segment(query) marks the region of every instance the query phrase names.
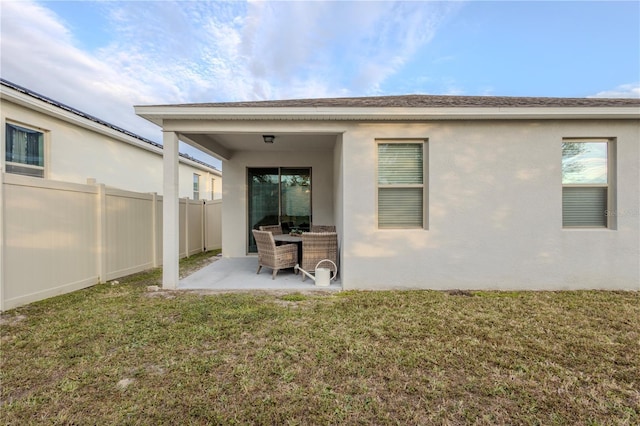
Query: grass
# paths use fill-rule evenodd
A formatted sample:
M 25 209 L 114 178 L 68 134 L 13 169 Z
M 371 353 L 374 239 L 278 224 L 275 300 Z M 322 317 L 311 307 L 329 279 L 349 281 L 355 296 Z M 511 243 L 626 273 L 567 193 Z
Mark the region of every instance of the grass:
M 581 292 L 345 292 L 333 295 L 240 293 L 207 295 L 185 292 L 148 292 L 147 286 L 160 284 L 159 269 L 51 299 L 4 313 L 1 318 L 1 371 L 0 414 L 3 424 L 294 424 L 567 424 L 600 425 L 640 424 L 639 328 L 640 308 L 638 293 L 585 291 Z M 185 268 L 206 260 L 206 255 L 192 258 L 181 266 Z

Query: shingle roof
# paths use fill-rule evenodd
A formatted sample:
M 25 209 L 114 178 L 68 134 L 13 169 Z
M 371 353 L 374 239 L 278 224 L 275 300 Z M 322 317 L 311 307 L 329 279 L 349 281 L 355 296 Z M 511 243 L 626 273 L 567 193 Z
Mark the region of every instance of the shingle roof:
M 267 108 L 312 108 L 316 107 L 357 108 L 426 108 L 493 107 L 507 107 L 511 108 L 528 107 L 640 107 L 640 98 L 569 98 L 535 97 L 474 96 L 408 95 L 396 96 L 355 97 L 335 98 L 301 99 L 234 102 L 204 103 L 190 104 L 175 104 L 171 107 L 211 107 L 230 108 L 234 107 Z

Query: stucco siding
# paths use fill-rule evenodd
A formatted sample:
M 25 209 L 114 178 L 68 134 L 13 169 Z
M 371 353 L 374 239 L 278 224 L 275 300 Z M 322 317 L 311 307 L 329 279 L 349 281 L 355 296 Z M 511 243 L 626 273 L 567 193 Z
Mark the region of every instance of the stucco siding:
M 162 195 L 163 170 L 162 165 L 162 150 L 156 147 L 141 148 L 51 116 L 28 108 L 3 99 L 1 111 L 2 125 L 1 140 L 4 153 L 5 139 L 5 123 L 12 123 L 42 131 L 45 135 L 45 178 L 60 181 L 83 184 L 90 178 L 109 186 L 137 192 L 155 192 Z M 200 198 L 211 199 L 211 177 L 221 181 L 220 176 L 182 162 L 180 168 L 180 197 L 193 197 L 193 173 L 201 175 L 201 192 Z M 214 194 L 215 200 L 222 197 L 219 185 Z M 143 147 L 146 143 L 139 141 Z
M 343 151 L 345 167 L 344 192 L 343 284 L 346 289 L 429 288 L 559 289 L 592 288 L 638 289 L 640 280 L 640 240 L 638 210 L 639 202 L 639 122 L 630 121 L 567 121 L 439 122 L 420 124 L 361 124 L 344 133 Z M 614 137 L 617 149 L 616 168 L 617 220 L 616 229 L 562 229 L 561 142 L 566 137 Z M 428 224 L 426 230 L 378 230 L 376 220 L 376 140 L 386 138 L 411 138 L 427 140 L 428 162 Z

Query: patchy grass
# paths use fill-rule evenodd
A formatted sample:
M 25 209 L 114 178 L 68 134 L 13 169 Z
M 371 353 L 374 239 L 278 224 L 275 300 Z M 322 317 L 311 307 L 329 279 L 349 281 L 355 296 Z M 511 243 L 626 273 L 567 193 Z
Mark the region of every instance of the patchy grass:
M 345 292 L 334 295 L 271 295 L 246 293 L 205 295 L 183 292 L 158 292 L 171 297 L 147 297 L 146 285 L 159 285 L 160 275 L 157 270 L 121 279 L 118 285 L 104 284 L 7 312 L 1 318 L 2 357 L 0 407 L 4 424 L 546 424 L 640 424 L 640 375 L 637 356 L 640 351 L 640 305 L 637 292 L 446 292 L 424 291 L 390 292 Z

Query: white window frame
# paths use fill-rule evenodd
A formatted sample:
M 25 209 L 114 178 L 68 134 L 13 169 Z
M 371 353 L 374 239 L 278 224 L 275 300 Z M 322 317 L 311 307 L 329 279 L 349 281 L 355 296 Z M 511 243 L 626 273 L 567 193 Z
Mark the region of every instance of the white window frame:
M 595 225 L 573 226 L 565 225 L 563 220 L 562 228 L 568 230 L 593 229 L 616 229 L 616 215 L 610 213 L 615 211 L 616 201 L 615 179 L 616 175 L 616 147 L 615 138 L 603 137 L 570 137 L 562 139 L 562 144 L 567 143 L 606 143 L 607 163 L 607 183 L 586 183 L 566 184 L 563 182 L 564 176 L 561 170 L 561 177 L 562 189 L 567 188 L 606 188 L 607 193 L 605 210 L 603 213 L 605 217 L 605 224 L 602 226 Z M 564 206 L 561 214 L 564 216 Z M 562 164 L 562 156 L 561 158 L 561 166 Z
M 200 199 L 200 175 L 196 173 L 193 173 L 193 181 L 192 179 L 193 185 L 193 200 L 197 200 L 196 201 Z
M 10 120 L 5 120 L 2 129 L 2 145 L 1 150 L 2 162 L 4 165 L 4 171 L 8 173 L 41 178 L 47 178 L 48 174 L 49 154 L 49 131 L 40 127 Z M 8 126 L 14 126 L 40 133 L 43 139 L 42 154 L 42 159 L 43 165 L 41 166 L 9 161 L 6 160 L 6 155 L 7 133 Z M 35 176 L 28 174 L 10 171 L 11 166 L 35 170 L 42 171 L 42 176 Z
M 428 138 L 418 139 L 413 138 L 409 139 L 394 138 L 392 139 L 376 139 L 375 148 L 375 183 L 376 187 L 375 198 L 376 225 L 377 229 L 385 231 L 390 230 L 428 230 Z M 390 144 L 412 144 L 421 145 L 422 149 L 422 157 L 423 177 L 422 184 L 379 184 L 379 145 L 388 145 Z M 379 190 L 382 188 L 422 188 L 422 226 L 409 226 L 387 227 L 380 227 L 379 196 Z

